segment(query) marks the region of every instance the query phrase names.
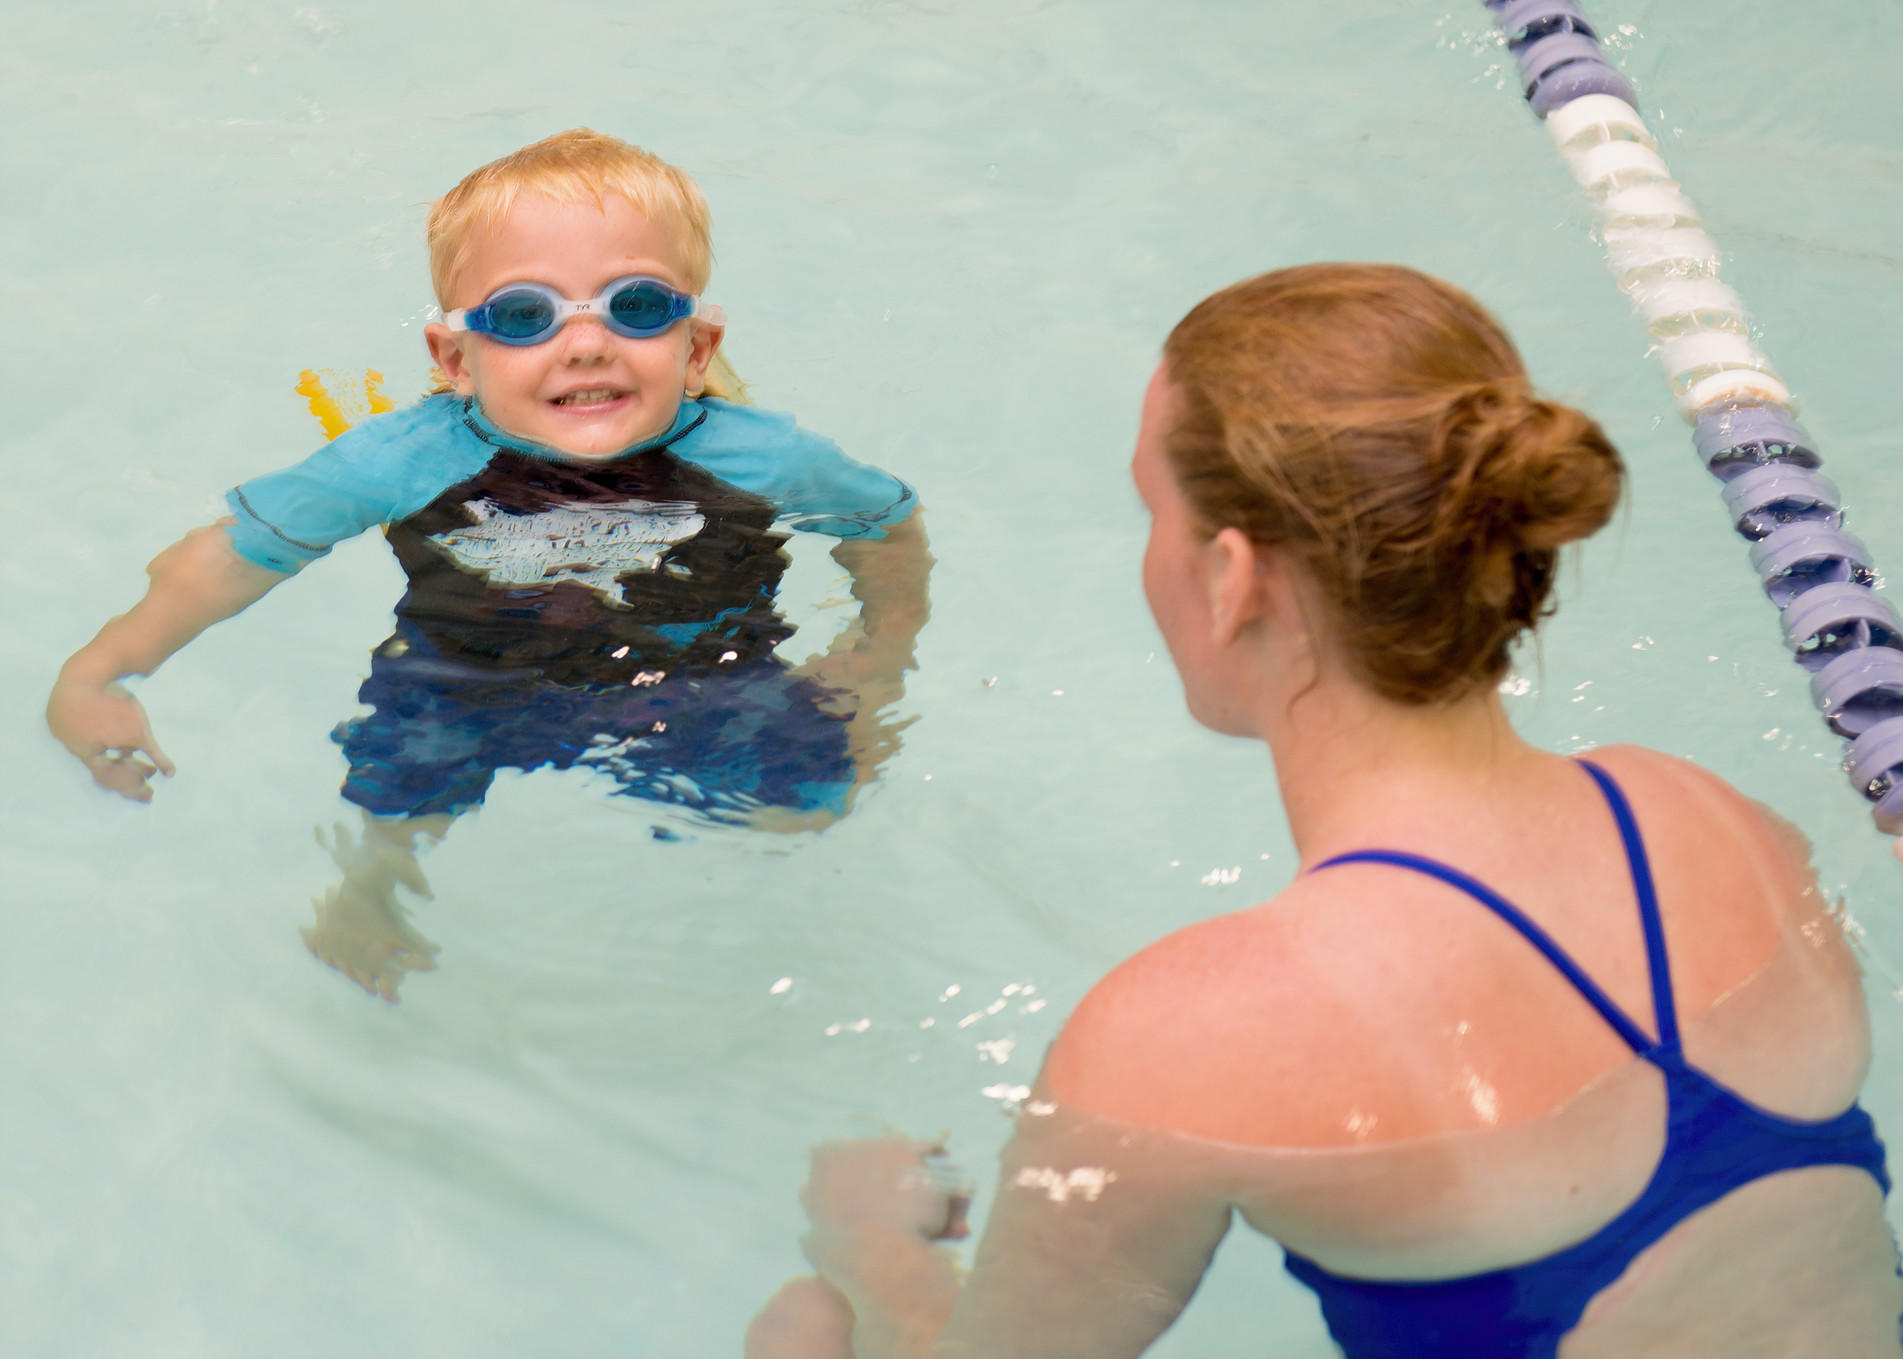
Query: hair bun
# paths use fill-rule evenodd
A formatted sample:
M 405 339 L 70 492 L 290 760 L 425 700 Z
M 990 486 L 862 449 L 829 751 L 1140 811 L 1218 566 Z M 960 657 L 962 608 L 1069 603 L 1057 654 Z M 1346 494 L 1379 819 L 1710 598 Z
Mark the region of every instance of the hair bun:
M 1442 499 L 1439 530 L 1452 537 L 1481 538 L 1510 553 L 1548 552 L 1592 534 L 1608 521 L 1621 494 L 1622 468 L 1618 454 L 1598 424 L 1579 410 L 1535 396 L 1522 381 L 1498 380 L 1473 384 L 1454 393 L 1446 402 L 1437 440 L 1449 493 Z
M 1603 526 L 1616 506 L 1623 480 L 1618 456 L 1598 426 L 1579 411 L 1534 397 L 1519 356 L 1497 323 L 1473 298 L 1444 282 L 1399 266 L 1349 263 L 1295 266 L 1234 285 L 1197 305 L 1172 333 L 1164 354 L 1181 405 L 1165 447 L 1172 471 L 1202 524 L 1237 529 L 1288 552 L 1320 589 L 1336 648 L 1354 677 L 1385 698 L 1414 705 L 1452 700 L 1504 675 L 1515 638 L 1551 611 L 1558 548 Z

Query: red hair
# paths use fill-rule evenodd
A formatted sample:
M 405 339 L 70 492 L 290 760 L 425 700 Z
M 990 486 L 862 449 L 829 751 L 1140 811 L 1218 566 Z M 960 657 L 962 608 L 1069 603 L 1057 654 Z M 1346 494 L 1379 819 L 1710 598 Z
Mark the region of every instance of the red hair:
M 1513 639 L 1553 611 L 1551 588 L 1558 548 L 1601 528 L 1615 509 L 1624 479 L 1620 456 L 1592 418 L 1532 394 L 1521 358 L 1496 322 L 1468 294 L 1416 271 L 1393 265 L 1315 264 L 1268 273 L 1218 292 L 1194 308 L 1173 331 L 1164 349 L 1168 376 L 1182 397 L 1178 422 L 1165 438 L 1166 456 L 1192 507 L 1210 533 L 1233 525 L 1255 541 L 1287 550 L 1320 588 L 1341 652 L 1356 677 L 1387 698 L 1415 705 L 1451 701 L 1505 675 Z

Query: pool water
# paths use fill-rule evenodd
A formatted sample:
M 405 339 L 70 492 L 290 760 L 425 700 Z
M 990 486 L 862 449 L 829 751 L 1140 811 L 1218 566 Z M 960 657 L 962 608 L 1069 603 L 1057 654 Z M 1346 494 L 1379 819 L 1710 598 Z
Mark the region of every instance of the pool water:
M 1143 607 L 1135 571 L 1144 525 L 1124 468 L 1142 386 L 1167 327 L 1200 295 L 1251 272 L 1314 258 L 1399 259 L 1458 280 L 1504 317 L 1544 386 L 1601 417 L 1633 464 L 1630 510 L 1586 551 L 1513 705 L 1530 734 L 1563 750 L 1632 739 L 1691 756 L 1795 817 L 1867 935 L 1879 1053 L 1866 1101 L 1886 1127 L 1903 1130 L 1903 936 L 1896 862 L 1868 824 L 1621 297 L 1562 164 L 1508 83 L 1482 6 L 891 0 L 686 7 L 556 0 L 538 6 L 79 1 L 17 13 L 0 59 L 0 315 L 8 422 L 0 791 L 0 1352 L 21 1355 L 735 1355 L 747 1316 L 799 1264 L 795 1192 L 811 1142 L 890 1125 L 938 1133 L 981 1175 L 1009 1128 L 1001 1111 L 1083 990 L 1115 960 L 1173 927 L 1271 894 L 1294 863 L 1265 753 L 1194 728 Z M 146 809 L 95 792 L 37 717 L 57 663 L 134 597 L 153 553 L 217 512 L 224 487 L 304 454 L 322 438 L 293 387 L 303 368 L 380 369 L 399 401 L 422 389 L 428 304 L 421 205 L 481 161 L 578 123 L 637 140 L 692 171 L 712 201 L 730 352 L 760 398 L 919 486 L 939 563 L 903 749 L 847 822 L 803 840 L 700 827 L 573 773 L 510 777 L 425 860 L 435 897 L 416 912 L 442 958 L 388 1007 L 311 960 L 297 934 L 334 871 L 312 832 L 345 816 L 334 744 L 400 585 L 375 537 L 350 544 L 139 686 L 179 774 Z M 1889 54 L 1903 48 L 1903 10 L 1608 2 L 1593 8 L 1691 196 L 1698 201 L 1876 561 L 1903 563 L 1892 368 L 1903 289 L 1903 110 Z M 1160 1356 L 1320 1355 L 1330 1346 L 1269 1244 L 1237 1234 Z M 813 647 L 845 616 L 824 543 L 802 542 L 787 601 Z

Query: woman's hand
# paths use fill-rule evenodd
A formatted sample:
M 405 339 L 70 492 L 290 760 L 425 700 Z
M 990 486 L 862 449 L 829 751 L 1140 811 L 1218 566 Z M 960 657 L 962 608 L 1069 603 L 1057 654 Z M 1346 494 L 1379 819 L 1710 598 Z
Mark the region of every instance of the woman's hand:
M 805 1276 L 788 1281 L 750 1322 L 743 1341 L 743 1359 L 853 1359 L 853 1334 L 855 1319 L 850 1303 L 834 1287 L 817 1277 Z
M 966 1237 L 970 1190 L 944 1158 L 943 1148 L 930 1143 L 895 1137 L 823 1144 L 815 1150 L 801 1200 L 813 1227 L 803 1240 L 807 1256 L 821 1276 L 838 1283 L 857 1276 L 870 1255 Z
M 151 800 L 153 793 L 148 781 L 158 772 L 171 778 L 176 768 L 155 741 L 145 711 L 129 691 L 116 682 L 99 683 L 62 673 L 49 698 L 45 719 L 56 737 L 89 771 L 97 783 L 129 799 L 143 803 Z
M 919 1359 L 931 1353 L 959 1297 L 959 1278 L 950 1255 L 933 1244 L 967 1235 L 965 1216 L 970 1196 L 935 1145 L 899 1137 L 823 1144 L 815 1151 L 801 1199 L 813 1226 L 801 1242 L 818 1275 L 841 1293 L 853 1313 L 852 1352 L 861 1359 Z

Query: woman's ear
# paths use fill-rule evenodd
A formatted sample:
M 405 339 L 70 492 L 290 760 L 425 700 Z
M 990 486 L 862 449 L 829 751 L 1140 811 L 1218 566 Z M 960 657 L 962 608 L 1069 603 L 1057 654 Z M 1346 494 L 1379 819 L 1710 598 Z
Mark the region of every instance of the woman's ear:
M 1246 627 L 1264 614 L 1266 602 L 1263 591 L 1258 547 L 1236 527 L 1221 528 L 1204 547 L 1206 579 L 1214 640 L 1222 646 L 1235 642 Z

